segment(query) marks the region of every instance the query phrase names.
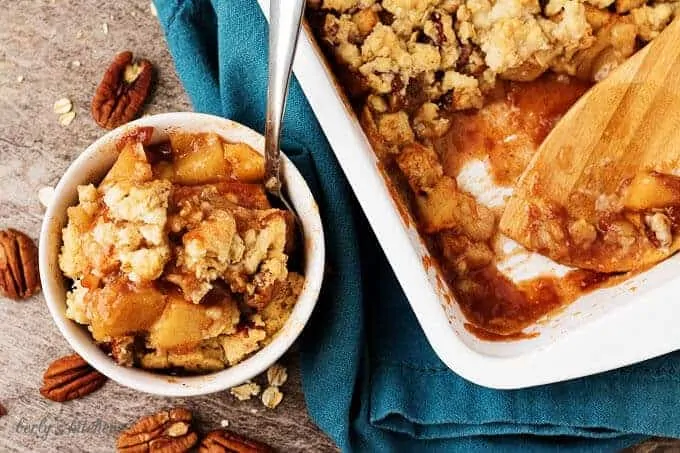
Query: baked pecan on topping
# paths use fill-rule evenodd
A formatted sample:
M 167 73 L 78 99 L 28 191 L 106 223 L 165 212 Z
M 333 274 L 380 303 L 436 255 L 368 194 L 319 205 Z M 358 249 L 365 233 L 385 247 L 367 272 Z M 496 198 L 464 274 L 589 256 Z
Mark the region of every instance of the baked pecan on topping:
M 127 367 L 133 367 L 135 360 L 135 338 L 132 336 L 125 336 L 113 338 L 110 344 L 111 354 L 112 357 L 119 365 Z
M 390 12 L 384 9 L 380 9 L 377 13 L 380 21 L 383 24 L 389 26 L 394 22 L 395 18 L 395 16 Z
M 97 390 L 103 386 L 107 379 L 106 377 L 94 369 L 83 359 L 77 354 L 73 354 L 56 360 L 51 364 L 45 372 L 43 378 L 43 385 L 40 389 L 40 392 L 44 397 L 54 401 L 61 402 L 78 398 L 85 396 Z
M 435 28 L 437 32 L 437 40 L 436 44 L 440 46 L 447 42 L 447 38 L 444 32 L 442 21 L 442 17 L 440 13 L 435 11 L 431 15 L 430 17 L 434 24 Z
M 465 44 L 460 46 L 460 53 L 458 59 L 456 63 L 456 70 L 461 73 L 464 69 L 468 64 L 473 50 L 472 46 L 468 44 Z
M 190 411 L 182 408 L 167 409 L 139 420 L 132 426 L 120 433 L 117 443 L 118 452 L 131 453 L 153 452 L 180 453 L 188 451 L 198 442 L 198 437 L 192 428 L 192 415 Z
M 265 444 L 249 439 L 243 437 L 232 432 L 224 430 L 217 430 L 208 433 L 201 443 L 199 449 L 199 453 L 274 453 L 273 449 Z
M 6 408 L 1 404 L 0 405 L 0 417 L 4 416 L 5 415 L 8 413 Z
M 0 295 L 17 300 L 29 297 L 38 291 L 40 284 L 38 273 L 37 248 L 32 240 L 23 233 L 13 229 L 0 231 Z
M 109 129 L 113 129 L 134 119 L 140 111 L 150 91 L 153 78 L 153 66 L 146 58 L 134 61 L 132 52 L 126 51 L 117 55 L 107 70 L 94 95 L 91 111 L 95 122 L 102 127 Z

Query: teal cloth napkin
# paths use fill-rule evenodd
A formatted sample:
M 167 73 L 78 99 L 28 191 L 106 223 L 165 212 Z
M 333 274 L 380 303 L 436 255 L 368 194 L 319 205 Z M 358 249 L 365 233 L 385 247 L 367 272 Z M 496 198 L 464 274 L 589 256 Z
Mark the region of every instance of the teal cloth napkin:
M 448 370 L 433 353 L 351 193 L 350 189 L 298 84 L 293 81 L 285 119 L 283 147 L 308 180 L 321 209 L 327 240 L 328 260 L 327 275 L 317 309 L 300 343 L 303 387 L 311 417 L 345 451 L 473 452 L 481 451 L 613 451 L 652 435 L 680 436 L 680 355 L 673 354 L 617 371 L 558 384 L 517 391 L 496 391 L 469 383 Z M 196 110 L 231 118 L 262 132 L 265 112 L 267 25 L 255 0 L 155 0 L 176 68 Z

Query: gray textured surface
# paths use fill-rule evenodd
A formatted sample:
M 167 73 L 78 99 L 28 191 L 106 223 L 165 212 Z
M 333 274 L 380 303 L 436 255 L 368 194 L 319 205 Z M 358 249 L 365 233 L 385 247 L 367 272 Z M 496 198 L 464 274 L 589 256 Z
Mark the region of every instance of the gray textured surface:
M 37 239 L 43 210 L 36 196 L 40 187 L 55 184 L 68 165 L 80 152 L 104 132 L 92 120 L 89 113 L 90 100 L 107 64 L 116 52 L 128 49 L 151 60 L 158 70 L 158 85 L 146 113 L 190 110 L 190 106 L 176 75 L 159 26 L 150 12 L 148 0 L 113 2 L 98 1 L 0 0 L 0 228 L 15 227 Z M 307 418 L 297 368 L 293 363 L 289 368 L 291 378 L 282 388 L 285 396 L 281 405 L 273 410 L 266 409 L 258 400 L 241 403 L 225 392 L 201 398 L 173 399 L 143 395 L 110 382 L 102 389 L 83 399 L 61 404 L 45 400 L 38 393 L 43 371 L 50 361 L 71 351 L 50 317 L 41 295 L 25 302 L 0 301 L 0 400 L 10 414 L 0 419 L 0 451 L 73 452 L 96 452 L 113 451 L 118 430 L 140 416 L 171 405 L 182 405 L 192 409 L 201 426 L 207 429 L 219 428 L 221 420 L 228 420 L 233 430 L 270 443 L 282 451 L 335 451 L 332 444 Z M 78 116 L 69 127 L 60 127 L 51 105 L 61 97 L 71 98 Z M 104 34 L 102 23 L 108 23 L 109 34 Z M 73 61 L 80 61 L 80 67 L 74 67 Z
M 150 12 L 148 0 L 129 0 L 120 2 L 49 0 L 0 0 L 0 228 L 15 227 L 37 239 L 43 211 L 37 199 L 37 192 L 43 186 L 54 185 L 72 160 L 103 132 L 91 119 L 89 109 L 91 97 L 104 69 L 114 54 L 127 49 L 151 60 L 158 71 L 157 87 L 145 113 L 191 110 L 190 106 L 173 68 L 160 28 Z M 292 354 L 283 360 L 289 367 L 290 378 L 283 388 L 285 398 L 276 410 L 266 410 L 259 401 L 238 402 L 226 393 L 191 399 L 172 399 L 143 395 L 110 382 L 102 389 L 83 399 L 61 404 L 46 401 L 38 393 L 43 371 L 51 360 L 70 352 L 68 345 L 60 335 L 40 295 L 26 302 L 0 301 L 0 401 L 10 412 L 0 420 L 0 451 L 71 452 L 112 452 L 118 430 L 139 417 L 165 407 L 181 405 L 193 410 L 200 426 L 205 430 L 219 428 L 221 420 L 228 420 L 232 430 L 267 442 L 285 452 L 332 452 L 335 446 L 309 421 L 300 389 L 299 373 Z M 69 127 L 60 127 L 51 105 L 62 96 L 73 100 L 77 117 Z M 669 441 L 647 442 L 631 452 L 680 452 L 680 442 Z M 103 32 L 103 23 L 108 24 L 108 35 Z

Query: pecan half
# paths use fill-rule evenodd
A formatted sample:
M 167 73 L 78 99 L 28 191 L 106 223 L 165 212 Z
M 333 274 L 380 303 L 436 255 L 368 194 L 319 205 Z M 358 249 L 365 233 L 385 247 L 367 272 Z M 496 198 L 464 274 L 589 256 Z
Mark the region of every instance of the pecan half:
M 45 372 L 43 378 L 43 385 L 40 389 L 40 392 L 44 397 L 57 402 L 62 402 L 82 397 L 87 395 L 97 390 L 103 386 L 107 379 L 106 377 L 94 369 L 83 359 L 77 354 L 72 354 L 61 358 L 54 361 Z
M 150 92 L 153 79 L 153 66 L 146 58 L 134 61 L 132 52 L 126 51 L 117 54 L 97 88 L 92 103 L 91 110 L 93 118 L 97 124 L 104 128 L 113 129 L 136 118 Z
M 224 430 L 218 430 L 208 433 L 201 443 L 199 449 L 199 453 L 274 453 L 273 449 L 267 445 L 241 436 L 232 432 Z
M 0 417 L 2 417 L 8 413 L 6 408 L 1 404 L 0 405 Z
M 13 229 L 0 231 L 0 294 L 6 297 L 17 300 L 29 297 L 38 291 L 40 286 L 38 271 L 37 247 L 31 239 L 23 233 Z
M 198 442 L 198 436 L 192 429 L 192 415 L 190 411 L 180 408 L 168 409 L 138 420 L 135 424 L 121 433 L 117 442 L 118 451 L 126 453 L 160 452 L 167 453 L 179 453 L 188 451 Z

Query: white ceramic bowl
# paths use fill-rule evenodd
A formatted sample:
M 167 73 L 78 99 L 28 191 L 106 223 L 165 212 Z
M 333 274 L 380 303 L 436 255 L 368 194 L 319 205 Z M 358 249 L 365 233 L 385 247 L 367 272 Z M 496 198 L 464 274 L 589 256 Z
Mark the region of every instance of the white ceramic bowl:
M 228 141 L 247 143 L 262 154 L 264 147 L 264 138 L 253 130 L 232 121 L 214 116 L 194 113 L 166 113 L 142 118 L 110 132 L 91 145 L 73 162 L 57 185 L 53 199 L 45 215 L 41 229 L 39 249 L 40 274 L 43 292 L 50 311 L 59 329 L 74 350 L 101 373 L 122 385 L 144 392 L 168 396 L 192 396 L 220 391 L 239 384 L 261 373 L 279 359 L 301 333 L 315 306 L 322 283 L 325 259 L 324 236 L 318 208 L 306 183 L 292 163 L 284 155 L 282 170 L 291 201 L 302 223 L 305 236 L 305 284 L 291 316 L 271 343 L 243 362 L 219 372 L 199 376 L 177 377 L 118 365 L 98 348 L 86 328 L 66 318 L 65 309 L 66 282 L 58 266 L 58 256 L 62 242 L 61 231 L 67 220 L 66 209 L 77 203 L 77 185 L 98 183 L 112 166 L 118 155 L 114 145 L 117 138 L 130 129 L 139 126 L 153 126 L 156 131 L 152 141 L 160 141 L 166 131 L 179 130 L 189 132 L 215 132 Z

